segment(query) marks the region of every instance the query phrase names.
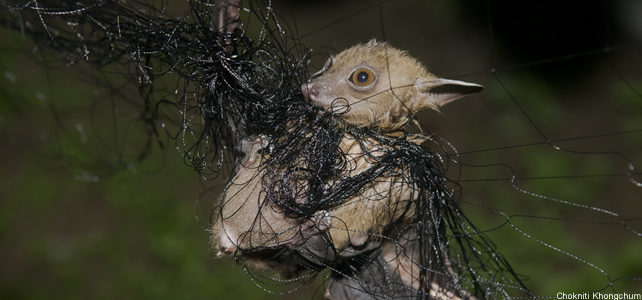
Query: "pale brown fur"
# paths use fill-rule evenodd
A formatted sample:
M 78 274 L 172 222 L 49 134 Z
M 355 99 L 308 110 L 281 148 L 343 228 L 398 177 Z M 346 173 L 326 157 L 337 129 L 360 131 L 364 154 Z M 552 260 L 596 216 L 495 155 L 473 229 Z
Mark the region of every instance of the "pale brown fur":
M 227 254 L 233 253 L 238 249 L 250 249 L 256 247 L 296 246 L 304 237 L 305 229 L 311 226 L 327 231 L 336 249 L 341 250 L 351 245 L 358 246 L 364 244 L 369 238 L 387 233 L 394 236 L 390 226 L 410 223 L 414 214 L 416 197 L 415 188 L 408 184 L 407 175 L 400 169 L 393 176 L 377 179 L 366 190 L 348 199 L 341 205 L 326 212 L 320 212 L 322 217 L 311 220 L 297 220 L 287 217 L 272 203 L 265 203 L 262 183 L 263 171 L 259 168 L 261 159 L 249 157 L 252 166 L 242 167 L 226 188 L 219 213 L 212 229 L 214 246 Z M 482 87 L 476 84 L 439 78 L 429 72 L 418 61 L 407 54 L 386 44 L 372 40 L 366 44 L 360 44 L 343 51 L 330 59 L 320 74 L 301 87 L 304 96 L 325 109 L 334 113 L 348 123 L 360 127 L 368 127 L 387 132 L 397 130 L 405 125 L 416 112 L 427 108 L 435 109 L 467 94 L 480 91 Z M 345 135 L 339 147 L 345 153 L 348 163 L 344 176 L 353 176 L 365 171 L 373 165 L 373 159 L 382 155 L 386 150 L 373 140 L 365 140 L 360 146 L 351 135 Z M 400 276 L 406 285 L 417 288 L 418 269 L 412 259 L 402 255 L 393 255 L 393 245 L 389 241 L 384 243 L 384 257 L 388 258 L 390 267 Z M 376 77 L 370 85 L 359 87 L 350 80 L 351 74 L 365 67 Z M 441 293 L 437 298 L 452 298 Z M 420 144 L 421 138 L 414 141 Z
M 426 109 L 435 109 L 466 94 L 480 91 L 482 87 L 476 84 L 439 78 L 427 71 L 423 65 L 405 52 L 392 47 L 385 43 L 372 40 L 365 44 L 359 44 L 343 51 L 327 61 L 323 70 L 308 83 L 302 86 L 302 93 L 315 104 L 335 113 L 347 122 L 357 126 L 375 128 L 385 131 L 396 130 L 404 126 L 416 112 Z M 360 86 L 350 79 L 353 72 L 365 69 L 371 71 L 375 78 L 371 84 Z
M 301 226 L 313 225 L 317 227 L 324 227 L 319 224 L 310 224 L 305 220 L 297 220 L 285 217 L 281 210 L 273 203 L 265 202 L 265 193 L 262 180 L 265 173 L 261 168 L 261 159 L 255 159 L 250 166 L 241 165 L 236 175 L 226 187 L 212 232 L 216 246 L 223 252 L 231 253 L 237 249 L 250 249 L 258 247 L 274 247 L 286 244 L 294 245 L 301 240 Z M 409 223 L 414 207 L 413 188 L 406 183 L 408 175 L 397 169 L 396 176 L 379 178 L 359 194 L 345 200 L 343 204 L 327 212 L 323 212 L 325 220 L 316 220 L 315 223 L 325 222 L 336 249 L 343 249 L 349 244 L 358 245 L 365 243 L 370 234 L 382 235 L 386 225 L 394 222 Z M 350 135 L 345 135 L 340 144 L 340 148 L 346 155 L 346 170 L 340 177 L 356 176 L 374 165 L 377 158 L 384 154 L 385 148 L 372 140 L 367 140 L 360 144 Z M 413 140 L 422 141 L 414 136 Z

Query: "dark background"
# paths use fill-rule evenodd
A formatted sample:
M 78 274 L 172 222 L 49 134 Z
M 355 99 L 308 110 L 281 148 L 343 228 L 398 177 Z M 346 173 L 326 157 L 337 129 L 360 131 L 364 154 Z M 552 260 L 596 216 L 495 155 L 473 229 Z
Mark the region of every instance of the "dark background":
M 419 58 L 436 75 L 479 83 L 487 87 L 483 93 L 451 103 L 439 113 L 426 111 L 419 116 L 426 129 L 451 142 L 462 154 L 458 160 L 471 165 L 503 164 L 489 167 L 452 166 L 450 177 L 460 181 L 462 206 L 479 228 L 484 229 L 537 296 L 553 296 L 557 292 L 580 292 L 604 289 L 616 278 L 642 277 L 642 239 L 633 230 L 642 231 L 642 190 L 623 176 L 629 170 L 624 155 L 636 166 L 642 165 L 642 133 L 598 135 L 642 129 L 642 23 L 641 1 L 451 1 L 291 1 L 274 1 L 274 9 L 306 45 L 316 50 L 310 71 L 316 71 L 328 56 L 354 44 L 374 38 L 385 40 Z M 215 251 L 209 249 L 208 232 L 210 209 L 219 196 L 224 176 L 206 181 L 184 164 L 173 140 L 165 140 L 165 150 L 155 146 L 148 159 L 115 172 L 103 171 L 135 154 L 127 152 L 145 136 L 145 129 L 123 123 L 116 129 L 111 121 L 114 106 L 125 119 L 137 106 L 114 101 L 105 86 L 119 86 L 125 80 L 116 75 L 96 72 L 84 65 L 65 66 L 51 52 L 36 50 L 29 38 L 3 29 L 0 34 L 0 181 L 0 299 L 228 299 L 280 299 L 321 298 L 321 279 L 287 295 L 271 295 L 256 286 L 239 265 L 214 257 Z M 571 152 L 559 151 L 547 144 L 471 153 L 465 152 L 581 136 L 592 138 L 554 143 Z M 642 293 L 641 281 L 619 280 L 612 283 L 621 292 Z M 518 191 L 507 179 L 514 175 L 531 180 L 518 180 L 516 186 L 544 198 Z M 616 211 L 620 218 L 590 209 L 583 205 Z M 137 91 L 123 88 L 135 103 Z M 185 10 L 178 5 L 169 12 L 179 15 Z M 567 178 L 533 179 L 534 177 L 571 176 Z M 588 152 L 617 152 L 617 154 L 580 154 Z M 578 177 L 587 174 L 612 174 L 608 176 Z M 508 215 L 513 226 L 504 223 Z

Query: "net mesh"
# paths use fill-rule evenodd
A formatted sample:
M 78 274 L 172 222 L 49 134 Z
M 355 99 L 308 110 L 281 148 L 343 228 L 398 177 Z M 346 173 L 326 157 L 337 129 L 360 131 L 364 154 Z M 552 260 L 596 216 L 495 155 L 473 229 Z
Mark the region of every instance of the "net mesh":
M 531 116 L 530 109 L 522 105 L 500 72 L 614 51 L 610 48 L 499 68 L 494 60 L 488 73 L 517 109 L 519 114 L 540 137 L 538 142 L 460 152 L 448 142 L 432 135 L 402 133 L 396 137 L 373 128 L 357 128 L 309 103 L 302 94 L 301 85 L 309 79 L 308 69 L 314 54 L 300 40 L 360 14 L 374 11 L 382 25 L 380 34 L 387 38 L 382 5 L 370 5 L 301 35 L 276 14 L 270 2 L 243 1 L 238 28 L 229 33 L 216 31 L 216 7 L 213 3 L 191 1 L 186 14 L 169 15 L 167 3 L 156 5 L 135 1 L 9 1 L 0 16 L 5 26 L 34 38 L 42 47 L 50 48 L 67 64 L 83 62 L 107 72 L 112 65 L 126 66 L 120 75 L 135 79 L 141 100 L 134 99 L 148 138 L 135 158 L 143 160 L 155 140 L 174 139 L 188 163 L 206 177 L 221 173 L 230 178 L 221 202 L 216 204 L 212 222 L 214 239 L 236 235 L 234 258 L 246 267 L 256 284 L 273 293 L 290 293 L 317 276 L 327 279 L 327 291 L 334 299 L 445 298 L 537 298 L 486 235 L 505 226 L 541 247 L 549 248 L 604 275 L 606 285 L 595 290 L 619 291 L 613 284 L 619 281 L 636 281 L 640 278 L 612 277 L 595 263 L 545 241 L 524 228 L 519 221 L 546 216 L 512 214 L 509 208 L 495 209 L 463 197 L 462 183 L 506 181 L 512 190 L 537 200 L 549 200 L 566 207 L 591 211 L 601 217 L 591 216 L 587 222 L 615 224 L 639 238 L 635 223 L 640 218 L 624 216 L 612 210 L 536 192 L 538 187 L 521 185 L 538 177 L 524 177 L 508 163 L 484 164 L 466 159 L 470 156 L 541 145 L 576 156 L 591 155 L 614 157 L 624 163 L 624 173 L 587 175 L 622 178 L 639 187 L 634 161 L 620 152 L 579 150 L 561 145 L 565 142 L 597 139 L 600 135 L 551 139 Z M 466 206 L 504 220 L 494 228 L 480 230 L 461 208 Z M 463 170 L 484 170 L 495 167 L 508 170 L 509 177 L 473 179 L 462 177 Z M 170 92 L 156 90 L 170 80 L 177 87 Z M 616 73 L 630 90 L 637 92 L 622 74 Z M 586 222 L 563 217 L 550 217 L 563 222 Z M 638 134 L 635 129 L 605 135 Z M 233 171 L 222 168 L 233 160 Z M 489 32 L 493 34 L 493 23 L 489 21 Z M 575 180 L 585 175 L 571 175 Z

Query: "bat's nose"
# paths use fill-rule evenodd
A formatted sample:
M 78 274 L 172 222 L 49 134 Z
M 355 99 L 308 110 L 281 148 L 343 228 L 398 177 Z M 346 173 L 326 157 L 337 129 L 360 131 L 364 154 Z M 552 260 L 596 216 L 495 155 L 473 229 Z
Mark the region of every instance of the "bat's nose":
M 301 90 L 305 98 L 309 100 L 316 100 L 319 94 L 319 91 L 317 87 L 313 84 L 307 83 L 305 83 L 301 85 Z

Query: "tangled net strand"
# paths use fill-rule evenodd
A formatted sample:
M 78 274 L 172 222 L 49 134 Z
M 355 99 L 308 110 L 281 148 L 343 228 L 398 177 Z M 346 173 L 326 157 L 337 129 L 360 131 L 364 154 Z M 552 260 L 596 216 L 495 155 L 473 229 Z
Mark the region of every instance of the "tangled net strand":
M 3 1 L 8 9 L 0 14 L 3 26 L 23 32 L 44 47 L 53 49 L 68 63 L 84 62 L 100 69 L 110 65 L 128 66 L 135 77 L 142 99 L 140 118 L 150 129 L 149 134 L 158 137 L 163 132 L 177 139 L 187 162 L 202 173 L 217 175 L 228 156 L 240 160 L 244 155 L 239 148 L 242 140 L 260 136 L 268 141 L 262 151 L 261 170 L 265 170 L 261 187 L 266 203 L 273 203 L 287 219 L 311 220 L 320 212 L 333 210 L 346 204 L 346 199 L 362 195 L 364 204 L 384 201 L 390 192 L 364 196 L 378 181 L 396 178 L 401 186 L 410 187 L 412 197 L 384 213 L 383 234 L 372 234 L 365 249 L 336 249 L 326 232 L 314 237 L 323 239 L 326 250 L 312 249 L 303 241 L 303 245 L 274 247 L 255 245 L 246 253 L 270 250 L 269 260 L 296 264 L 295 269 L 305 269 L 314 275 L 329 268 L 325 276 L 334 284 L 352 289 L 376 299 L 403 298 L 427 299 L 434 296 L 435 286 L 464 298 L 472 295 L 482 298 L 530 297 L 530 293 L 492 243 L 466 217 L 456 202 L 445 175 L 448 158 L 443 146 L 432 138 L 434 151 L 408 140 L 407 136 L 392 137 L 371 129 L 352 127 L 329 113 L 322 112 L 304 99 L 299 86 L 308 79 L 308 62 L 311 52 L 289 35 L 267 2 L 249 1 L 241 17 L 240 28 L 229 34 L 213 30 L 212 3 L 191 1 L 189 12 L 185 17 L 173 17 L 165 14 L 166 6 L 156 7 L 140 1 Z M 392 244 L 397 256 L 412 256 L 413 268 L 419 268 L 418 289 L 404 285 L 383 256 L 382 247 L 386 242 Z M 373 165 L 352 176 L 344 176 L 352 158 L 339 145 L 347 135 L 363 149 L 363 156 Z M 154 86 L 163 79 L 177 75 L 180 88 L 173 100 L 158 96 Z M 168 132 L 162 125 L 162 117 L 171 119 L 180 116 L 178 132 Z M 307 281 L 311 276 L 299 276 L 287 282 Z M 401 216 L 413 220 L 408 224 L 400 223 Z M 167 107 L 177 110 L 174 116 L 165 111 Z

